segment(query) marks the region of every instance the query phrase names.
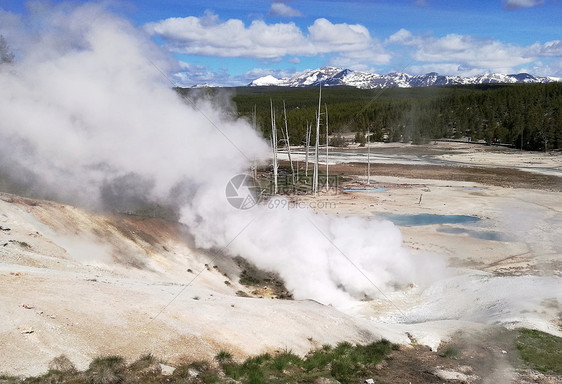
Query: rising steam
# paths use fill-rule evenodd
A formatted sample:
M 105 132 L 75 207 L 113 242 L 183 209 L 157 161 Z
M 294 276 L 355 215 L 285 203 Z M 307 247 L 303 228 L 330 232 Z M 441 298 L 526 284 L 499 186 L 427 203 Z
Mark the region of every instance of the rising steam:
M 230 178 L 246 171 L 250 160 L 266 160 L 270 152 L 266 143 L 245 121 L 231 119 L 210 102 L 199 100 L 196 108 L 177 96 L 160 72 L 171 69 L 172 64 L 142 32 L 98 6 L 85 5 L 78 7 L 41 8 L 26 19 L 4 13 L 0 13 L 0 34 L 6 35 L 16 54 L 15 63 L 0 65 L 0 174 L 11 177 L 22 188 L 30 192 L 95 208 L 114 204 L 123 206 L 132 201 L 166 201 L 180 208 L 180 217 L 194 235 L 198 246 L 220 249 L 233 256 L 240 255 L 254 262 L 258 267 L 278 272 L 297 298 L 313 298 L 325 303 L 339 304 L 368 295 L 374 296 L 399 284 L 417 282 L 418 276 L 428 276 L 429 264 L 414 259 L 402 248 L 400 231 L 390 223 L 353 218 L 336 218 L 313 214 L 309 211 L 272 209 L 262 206 L 246 211 L 234 209 L 225 198 L 225 186 Z M 25 28 L 32 20 L 35 28 Z M 1 22 L 9 16 L 10 24 Z M 14 27 L 3 30 L 2 24 Z

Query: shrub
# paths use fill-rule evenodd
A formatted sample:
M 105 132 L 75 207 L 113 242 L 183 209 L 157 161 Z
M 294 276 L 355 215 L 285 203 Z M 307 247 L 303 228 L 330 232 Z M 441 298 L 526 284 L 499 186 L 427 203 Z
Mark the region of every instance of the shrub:
M 221 350 L 215 357 L 215 359 L 218 363 L 222 365 L 224 363 L 231 362 L 233 357 L 231 353 L 227 352 L 228 351 Z
M 364 346 L 357 346 L 356 349 L 359 355 L 359 359 L 362 363 L 367 364 L 377 364 L 381 362 L 387 354 L 388 355 L 393 349 L 393 344 L 386 339 L 382 339 L 381 341 L 368 344 Z
M 71 362 L 64 356 L 56 357 L 50 364 L 51 370 L 43 376 L 32 378 L 22 379 L 0 376 L 0 384 L 14 384 L 24 382 L 29 384 L 72 383 L 110 384 L 133 383 L 155 384 L 164 382 L 177 383 L 211 383 L 236 381 L 241 384 L 259 384 L 267 382 L 301 383 L 324 382 L 333 382 L 337 380 L 343 384 L 360 382 L 363 377 L 393 349 L 394 345 L 385 340 L 362 346 L 344 342 L 339 343 L 335 348 L 325 344 L 320 350 L 312 351 L 304 359 L 287 349 L 273 357 L 267 353 L 249 358 L 242 363 L 237 363 L 230 352 L 222 350 L 213 358 L 220 366 L 220 370 L 213 361 L 202 360 L 184 363 L 176 368 L 171 377 L 164 378 L 157 360 L 152 354 L 142 355 L 139 359 L 127 366 L 123 358 L 119 356 L 98 357 L 93 360 L 86 372 L 77 372 Z
M 63 372 L 63 373 L 68 372 L 74 372 L 77 370 L 76 369 L 73 363 L 72 363 L 64 354 L 54 358 L 50 361 L 48 366 L 49 370 Z
M 240 284 L 248 286 L 257 286 L 261 285 L 261 281 L 255 277 L 247 275 L 245 271 L 243 271 L 239 281 Z
M 442 350 L 439 354 L 441 357 L 445 357 L 454 359 L 458 358 L 460 354 L 460 350 L 457 348 L 453 346 L 448 346 Z
M 334 352 L 336 356 L 341 356 L 350 351 L 353 349 L 353 345 L 351 343 L 347 342 L 341 342 L 337 344 L 333 351 Z
M 329 141 L 329 145 L 335 147 L 342 147 L 347 145 L 345 138 L 340 135 L 342 134 L 337 134 L 336 136 L 331 138 Z
M 324 369 L 333 359 L 333 355 L 326 350 L 322 349 L 323 350 L 318 350 L 308 354 L 306 358 L 303 363 L 303 367 L 309 372 L 313 370 Z
M 92 384 L 114 384 L 121 383 L 124 379 L 125 364 L 124 360 L 121 356 L 113 355 L 114 356 L 100 357 L 95 358 L 90 364 L 86 374 L 87 381 Z
M 362 147 L 364 147 L 366 143 L 367 140 L 365 136 L 365 132 L 361 131 L 357 131 L 359 132 L 356 132 L 354 141 L 360 145 Z
M 284 351 L 284 352 L 275 356 L 272 361 L 272 366 L 275 370 L 280 371 L 284 370 L 291 365 L 300 366 L 303 362 L 301 358 L 297 355 L 289 351 Z
M 255 365 L 260 365 L 267 361 L 271 360 L 271 355 L 267 353 L 263 353 L 265 354 L 258 355 L 254 357 L 252 357 L 246 360 L 243 364 L 243 366 L 245 366 L 249 367 Z
M 159 360 L 151 354 L 149 353 L 144 355 L 143 355 L 129 366 L 129 370 L 130 369 L 134 371 L 139 371 L 147 369 L 156 365 L 159 363 Z
M 247 382 L 250 384 L 261 384 L 265 382 L 265 374 L 262 368 L 258 365 L 253 365 L 248 368 L 247 375 Z
M 244 372 L 243 371 L 242 366 L 234 362 L 226 362 L 221 365 L 223 371 L 225 375 L 235 380 L 239 379 L 243 376 Z
M 353 377 L 357 370 L 356 365 L 350 357 L 346 356 L 333 361 L 331 366 L 330 373 L 335 379 L 344 384 L 353 382 Z
M 208 383 L 216 383 L 219 379 L 218 370 L 214 367 L 212 363 L 206 360 L 199 360 L 184 364 L 183 364 L 176 368 L 173 375 L 177 382 L 183 383 L 187 382 Z M 180 379 L 187 379 L 187 381 L 183 380 L 177 380 Z

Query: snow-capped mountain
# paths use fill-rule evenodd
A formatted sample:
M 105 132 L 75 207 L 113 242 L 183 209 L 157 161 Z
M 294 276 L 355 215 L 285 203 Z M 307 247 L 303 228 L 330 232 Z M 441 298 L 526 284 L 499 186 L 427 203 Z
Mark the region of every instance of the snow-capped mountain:
M 270 75 L 252 81 L 248 86 L 275 86 L 298 87 L 317 86 L 321 84 L 325 86 L 349 86 L 364 89 L 399 87 L 403 88 L 448 85 L 503 83 L 541 83 L 558 82 L 562 79 L 551 77 L 536 77 L 526 73 L 512 74 L 500 74 L 496 73 L 479 75 L 471 77 L 451 76 L 446 76 L 433 72 L 423 75 L 411 75 L 404 73 L 395 72 L 383 75 L 333 67 L 325 67 L 295 75 L 289 78 L 278 79 Z
M 201 84 L 197 84 L 190 87 L 188 88 L 214 88 L 218 86 L 213 84 L 207 83 L 203 83 Z
M 283 80 L 275 78 L 275 77 L 271 75 L 266 75 L 268 76 L 261 77 L 255 80 L 250 84 L 253 86 L 266 86 L 279 85 L 283 85 Z

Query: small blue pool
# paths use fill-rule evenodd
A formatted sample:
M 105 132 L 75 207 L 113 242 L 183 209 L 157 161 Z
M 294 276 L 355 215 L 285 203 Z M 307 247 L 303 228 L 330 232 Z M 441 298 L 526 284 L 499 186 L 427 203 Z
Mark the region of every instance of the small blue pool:
M 477 231 L 463 228 L 451 227 L 444 228 L 438 228 L 437 231 L 442 233 L 455 234 L 465 234 L 473 238 L 482 240 L 495 241 L 508 242 L 515 241 L 514 237 L 507 234 L 499 232 L 491 231 Z
M 474 216 L 460 215 L 448 215 L 426 214 L 407 215 L 397 214 L 383 213 L 381 214 L 377 214 L 377 217 L 388 220 L 399 226 L 422 226 L 427 225 L 450 224 L 471 224 L 479 222 L 480 218 Z
M 356 192 L 371 193 L 376 193 L 385 192 L 386 190 L 386 188 L 377 188 L 373 189 L 353 189 L 343 190 L 344 193 Z

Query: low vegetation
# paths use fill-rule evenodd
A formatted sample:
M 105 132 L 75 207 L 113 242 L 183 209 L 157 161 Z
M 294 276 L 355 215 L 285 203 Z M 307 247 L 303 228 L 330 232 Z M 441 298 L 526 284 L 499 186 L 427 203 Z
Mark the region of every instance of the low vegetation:
M 32 383 L 36 384 L 57 383 L 90 384 L 149 383 L 234 383 L 249 384 L 272 383 L 311 383 L 321 378 L 336 380 L 343 384 L 349 383 L 362 382 L 377 365 L 397 346 L 384 339 L 367 345 L 355 345 L 345 342 L 339 343 L 334 347 L 327 345 L 318 350 L 312 351 L 305 357 L 301 357 L 288 350 L 283 351 L 275 355 L 263 354 L 249 358 L 242 362 L 237 362 L 228 351 L 220 351 L 212 361 L 195 361 L 182 364 L 165 375 L 159 360 L 152 355 L 145 355 L 128 365 L 121 356 L 108 356 L 95 358 L 86 371 L 80 372 L 75 369 L 73 364 L 64 356 L 57 357 L 50 365 L 50 370 L 43 376 L 22 379 L 14 377 L 0 376 L 0 384 Z
M 544 373 L 562 374 L 562 338 L 557 337 L 537 330 L 526 329 L 522 329 L 518 331 L 517 344 L 517 348 L 523 360 L 533 368 Z
M 0 375 L 0 384 L 25 384 L 70 383 L 74 384 L 183 383 L 205 384 L 218 383 L 245 384 L 278 383 L 362 383 L 371 377 L 376 381 L 389 375 L 383 369 L 394 361 L 399 361 L 397 366 L 413 375 L 430 372 L 436 365 L 423 366 L 423 358 L 411 357 L 412 349 L 391 353 L 401 348 L 385 339 L 365 345 L 355 345 L 348 342 L 341 342 L 334 346 L 325 345 L 302 357 L 287 349 L 271 355 L 267 353 L 251 357 L 243 361 L 237 361 L 230 352 L 222 350 L 211 360 L 190 360 L 170 367 L 151 354 L 144 355 L 128 365 L 121 356 L 101 356 L 94 359 L 85 371 L 78 371 L 70 360 L 63 355 L 52 360 L 47 373 L 37 377 L 22 378 Z M 536 330 L 521 329 L 512 331 L 499 332 L 487 340 L 509 350 L 504 356 L 509 356 L 515 352 L 510 361 L 514 368 L 523 375 L 530 370 L 539 371 L 546 375 L 543 382 L 551 382 L 549 378 L 558 379 L 562 373 L 562 339 Z M 456 360 L 463 366 L 470 361 L 485 372 L 493 369 L 493 365 L 487 365 L 490 355 L 477 355 L 490 349 L 477 345 L 465 345 L 470 354 L 470 360 L 462 348 L 462 334 L 456 344 L 450 344 L 438 353 L 438 359 Z M 412 368 L 406 365 L 408 353 Z M 400 372 L 390 376 L 400 378 Z M 437 364 L 444 364 L 444 360 Z
M 353 383 L 362 381 L 369 376 L 369 372 L 387 356 L 396 346 L 385 340 L 365 345 L 355 345 L 345 342 L 339 343 L 336 347 L 325 346 L 321 349 L 311 352 L 303 358 L 287 350 L 273 356 L 265 354 L 251 358 L 242 363 L 236 363 L 220 354 L 216 358 L 225 374 L 232 379 L 248 384 L 269 383 L 311 383 L 320 378 L 334 379 L 341 383 Z
M 241 284 L 254 289 L 252 293 L 256 296 L 260 296 L 260 290 L 266 290 L 273 296 L 280 299 L 292 299 L 292 295 L 286 288 L 282 279 L 275 273 L 262 270 L 258 268 L 253 264 L 241 257 L 235 257 L 234 259 L 241 270 L 239 282 Z
M 443 357 L 455 359 L 460 355 L 460 349 L 454 346 L 448 346 L 441 351 L 440 351 L 439 355 Z

